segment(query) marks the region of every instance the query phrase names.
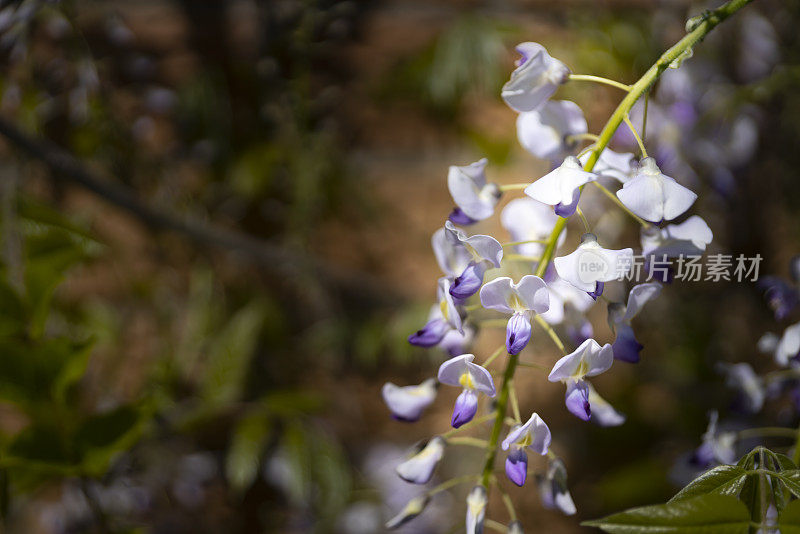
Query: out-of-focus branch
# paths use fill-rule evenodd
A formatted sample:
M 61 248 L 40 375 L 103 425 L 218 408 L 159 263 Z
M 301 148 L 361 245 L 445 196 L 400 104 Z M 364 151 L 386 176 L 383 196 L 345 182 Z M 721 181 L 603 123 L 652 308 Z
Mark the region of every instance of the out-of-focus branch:
M 332 267 L 305 255 L 239 232 L 178 215 L 152 206 L 143 201 L 131 189 L 100 177 L 68 152 L 45 139 L 38 139 L 24 132 L 8 119 L 0 117 L 0 134 L 28 156 L 45 164 L 54 176 L 90 191 L 106 201 L 119 207 L 135 216 L 152 229 L 170 231 L 184 235 L 200 246 L 219 248 L 237 252 L 274 274 L 295 279 L 304 272 L 312 274 L 322 283 L 350 296 L 379 303 L 392 297 L 382 290 L 377 282 L 366 275 L 357 275 L 345 270 Z

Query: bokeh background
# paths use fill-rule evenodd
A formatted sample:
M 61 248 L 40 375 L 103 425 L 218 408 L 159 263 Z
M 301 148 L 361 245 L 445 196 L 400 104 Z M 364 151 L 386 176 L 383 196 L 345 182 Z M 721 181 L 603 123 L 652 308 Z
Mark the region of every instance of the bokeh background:
M 0 293 L 0 505 L 5 533 L 383 532 L 382 523 L 419 490 L 394 476 L 393 469 L 414 443 L 446 429 L 455 393 L 442 388 L 434 407 L 415 426 L 392 421 L 379 396 L 382 383 L 412 384 L 432 375 L 446 355 L 409 346 L 405 337 L 424 322 L 439 277 L 429 240 L 452 208 L 445 181 L 448 166 L 489 157 L 488 178 L 499 183 L 529 181 L 549 170 L 517 145 L 514 112 L 502 104 L 498 90 L 513 68 L 515 43 L 536 40 L 578 72 L 633 82 L 707 5 L 683 1 L 210 0 L 65 1 L 0 2 L 0 149 L 2 220 L 2 285 Z M 529 532 L 581 532 L 578 522 L 632 506 L 664 501 L 677 490 L 674 462 L 699 444 L 709 410 L 716 409 L 734 426 L 794 425 L 793 412 L 776 400 L 759 416 L 742 415 L 717 370 L 718 361 L 751 362 L 757 370 L 771 365 L 754 347 L 762 332 L 779 328 L 755 283 L 673 284 L 635 321 L 637 335 L 646 347 L 640 365 L 617 364 L 595 384 L 628 419 L 624 427 L 605 429 L 582 423 L 563 409 L 563 388 L 534 371 L 522 370 L 517 385 L 523 410 L 540 412 L 554 432 L 554 449 L 566 462 L 577 518 L 542 509 L 533 483 L 512 493 Z M 666 171 L 701 195 L 695 209 L 715 231 L 712 252 L 763 256 L 761 274 L 787 275 L 789 258 L 800 250 L 800 183 L 796 162 L 800 133 L 799 3 L 758 0 L 716 30 L 677 71 L 670 71 L 649 102 L 648 145 L 656 148 Z M 612 88 L 582 83 L 565 86 L 557 96 L 580 104 L 593 132 L 599 131 L 621 96 Z M 403 533 L 448 533 L 463 520 L 463 493 L 440 495 Z M 636 247 L 638 229 L 597 196 L 586 199 L 587 213 L 607 241 Z M 438 481 L 475 468 L 482 455 L 468 450 L 448 455 L 437 474 Z M 534 360 L 550 365 L 558 355 L 543 336 L 528 351 Z M 591 314 L 598 340 L 610 340 L 604 309 Z M 496 347 L 502 333 L 486 333 L 473 351 L 485 355 Z M 496 221 L 475 228 L 509 240 Z M 576 245 L 581 230 L 571 227 L 565 248 Z M 492 501 L 490 514 L 505 521 L 502 504 Z

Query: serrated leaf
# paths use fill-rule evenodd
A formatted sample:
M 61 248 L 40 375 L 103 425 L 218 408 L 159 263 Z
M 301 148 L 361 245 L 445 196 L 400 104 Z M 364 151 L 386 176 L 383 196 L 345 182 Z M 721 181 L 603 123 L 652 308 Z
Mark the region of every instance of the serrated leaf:
M 693 480 L 673 497 L 668 502 L 675 502 L 707 494 L 716 494 L 737 496 L 741 490 L 746 480 L 746 471 L 738 466 L 722 465 L 705 472 Z
M 707 534 L 711 532 L 718 534 L 747 534 L 750 526 L 750 516 L 746 507 L 737 498 L 727 495 L 708 494 L 680 501 L 657 505 L 638 507 L 597 520 L 582 523 L 583 525 L 596 527 L 613 534 Z

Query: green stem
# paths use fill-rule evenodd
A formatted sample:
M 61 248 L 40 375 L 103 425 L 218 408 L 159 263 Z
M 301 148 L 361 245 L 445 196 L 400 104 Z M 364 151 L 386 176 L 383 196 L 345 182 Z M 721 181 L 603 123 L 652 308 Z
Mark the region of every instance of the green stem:
M 592 170 L 625 116 L 640 97 L 646 93 L 670 64 L 696 45 L 718 24 L 751 2 L 753 0 L 731 0 L 715 10 L 710 11 L 696 27 L 662 55 L 634 85 L 626 87 L 627 93 L 603 129 L 584 167 L 587 172 Z M 497 447 L 508 403 L 509 383 L 513 378 L 518 362 L 518 356 L 509 356 L 496 406 L 497 417 L 493 426 L 489 441 L 486 460 L 482 474 L 481 482 L 488 492 L 490 479 L 497 453 Z M 539 277 L 543 276 L 549 262 L 552 258 L 560 235 L 566 226 L 567 219 L 559 218 L 555 224 L 535 273 Z M 798 429 L 798 441 L 794 458 L 800 462 L 800 429 Z M 571 80 L 591 80 L 586 76 L 572 75 Z
M 515 371 L 518 360 L 518 355 L 509 355 L 504 374 L 495 410 L 497 415 L 490 436 L 486 459 L 483 470 L 481 483 L 488 493 L 489 487 L 489 482 L 497 453 L 497 447 L 501 431 L 502 430 L 509 397 L 509 389 L 510 383 Z
M 625 91 L 631 91 L 631 86 L 622 83 L 617 81 L 602 77 L 598 76 L 590 75 L 580 75 L 573 74 L 569 75 L 569 81 L 587 81 L 599 83 L 604 84 L 618 88 Z

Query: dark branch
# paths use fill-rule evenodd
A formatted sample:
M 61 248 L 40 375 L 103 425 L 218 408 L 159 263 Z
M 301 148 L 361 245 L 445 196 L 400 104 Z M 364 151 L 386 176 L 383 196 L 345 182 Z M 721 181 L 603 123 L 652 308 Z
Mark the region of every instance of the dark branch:
M 100 178 L 73 156 L 49 141 L 35 138 L 21 131 L 16 125 L 0 116 L 0 134 L 30 157 L 44 163 L 54 175 L 88 190 L 105 200 L 134 215 L 152 229 L 171 231 L 184 235 L 200 246 L 220 248 L 238 252 L 275 274 L 295 278 L 302 272 L 311 273 L 320 279 L 323 283 L 331 285 L 352 297 L 377 301 L 386 301 L 390 296 L 381 291 L 376 281 L 325 265 L 309 257 L 239 232 L 215 226 L 185 217 L 178 217 L 166 211 L 154 208 L 138 198 L 134 192 L 125 186 Z

